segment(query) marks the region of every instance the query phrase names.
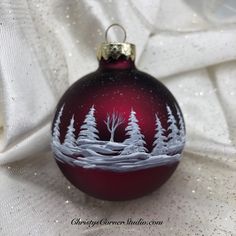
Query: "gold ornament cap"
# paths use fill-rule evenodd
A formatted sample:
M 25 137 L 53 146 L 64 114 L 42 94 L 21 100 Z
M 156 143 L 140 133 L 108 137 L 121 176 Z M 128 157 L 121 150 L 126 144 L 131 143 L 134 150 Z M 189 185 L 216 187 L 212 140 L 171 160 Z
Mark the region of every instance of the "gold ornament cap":
M 125 30 L 121 25 L 117 24 L 113 24 L 109 26 L 105 32 L 105 42 L 101 43 L 98 48 L 97 53 L 97 58 L 99 61 L 103 59 L 105 60 L 112 59 L 116 60 L 120 58 L 122 56 L 124 56 L 127 60 L 130 59 L 133 61 L 135 60 L 135 56 L 136 52 L 135 45 L 124 41 L 126 41 L 126 32 Z M 117 26 L 119 27 L 123 30 L 124 34 L 124 37 L 123 42 L 108 42 L 108 32 L 113 26 Z

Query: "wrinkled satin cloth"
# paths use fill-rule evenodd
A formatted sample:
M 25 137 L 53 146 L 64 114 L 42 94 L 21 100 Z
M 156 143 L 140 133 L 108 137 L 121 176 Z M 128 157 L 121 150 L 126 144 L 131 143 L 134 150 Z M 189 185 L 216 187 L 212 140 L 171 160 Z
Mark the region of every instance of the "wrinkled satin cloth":
M 47 1 L 25 0 L 1 0 L 0 5 L 0 160 L 0 188 L 1 194 L 0 217 L 5 219 L 0 225 L 3 235 L 15 235 L 19 229 L 25 234 L 29 232 L 47 235 L 67 235 L 74 232 L 82 232 L 86 235 L 101 233 L 108 235 L 123 231 L 130 234 L 160 232 L 164 235 L 183 235 L 196 232 L 208 235 L 231 235 L 236 234 L 235 210 L 236 168 L 235 160 L 236 156 L 236 3 L 231 0 L 220 1 L 168 0 L 143 1 L 139 0 L 114 1 L 56 0 Z M 136 44 L 137 52 L 136 64 L 139 69 L 149 73 L 164 83 L 176 97 L 183 111 L 187 130 L 187 142 L 182 162 L 171 180 L 162 188 L 151 195 L 128 203 L 108 203 L 84 196 L 81 192 L 72 187 L 67 191 L 68 183 L 57 168 L 50 152 L 50 128 L 55 107 L 60 97 L 69 86 L 79 78 L 97 68 L 96 51 L 97 45 L 104 40 L 104 30 L 114 22 L 120 23 L 127 30 L 127 41 Z M 144 227 L 99 227 L 90 229 L 81 227 L 72 227 L 67 220 L 77 215 L 85 218 L 107 216 L 121 219 L 126 215 L 139 217 L 156 216 L 164 221 L 165 226 L 153 227 L 150 232 Z M 111 38 L 119 39 L 120 35 L 116 32 L 111 31 Z M 12 219 L 17 219 L 15 228 L 9 227 Z M 66 214 L 62 214 L 64 201 L 66 206 Z M 37 219 L 31 217 L 36 211 Z

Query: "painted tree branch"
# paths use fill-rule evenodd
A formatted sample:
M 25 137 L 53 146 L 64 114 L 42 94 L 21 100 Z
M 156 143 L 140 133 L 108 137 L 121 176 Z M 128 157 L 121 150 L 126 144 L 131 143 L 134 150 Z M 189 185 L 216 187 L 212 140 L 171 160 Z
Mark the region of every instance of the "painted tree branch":
M 106 121 L 103 122 L 106 124 L 108 130 L 111 134 L 110 141 L 114 142 L 114 137 L 115 131 L 118 127 L 119 126 L 123 123 L 124 123 L 125 119 L 119 114 L 118 113 L 113 111 L 112 115 L 111 113 L 110 115 L 108 112 Z

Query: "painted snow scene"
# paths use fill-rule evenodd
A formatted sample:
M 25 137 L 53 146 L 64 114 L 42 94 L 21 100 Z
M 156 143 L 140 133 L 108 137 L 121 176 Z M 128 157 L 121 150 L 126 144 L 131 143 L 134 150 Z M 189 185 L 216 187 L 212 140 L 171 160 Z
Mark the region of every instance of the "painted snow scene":
M 91 106 L 80 128 L 79 134 L 75 136 L 75 117 L 72 116 L 63 142 L 60 141 L 60 130 L 61 118 L 63 115 L 64 105 L 63 105 L 55 120 L 52 132 L 52 148 L 57 161 L 74 166 L 79 166 L 85 168 L 98 168 L 104 170 L 117 171 L 119 172 L 143 169 L 171 164 L 179 161 L 181 157 L 181 152 L 185 142 L 185 131 L 184 122 L 178 108 L 176 106 L 177 114 L 177 118 L 176 120 L 169 106 L 167 104 L 166 107 L 168 118 L 168 128 L 164 129 L 161 122 L 156 113 L 155 118 L 155 133 L 153 140 L 152 150 L 149 152 L 145 146 L 146 145 L 145 138 L 139 126 L 139 122 L 136 116 L 135 110 L 131 108 L 129 117 L 127 121 L 118 113 L 113 111 L 112 113 L 107 115 L 104 120 L 106 127 L 110 134 L 110 140 L 100 140 L 96 120 L 96 110 L 95 105 Z M 125 127 L 126 137 L 123 142 L 114 142 L 117 128 L 124 123 L 128 125 Z

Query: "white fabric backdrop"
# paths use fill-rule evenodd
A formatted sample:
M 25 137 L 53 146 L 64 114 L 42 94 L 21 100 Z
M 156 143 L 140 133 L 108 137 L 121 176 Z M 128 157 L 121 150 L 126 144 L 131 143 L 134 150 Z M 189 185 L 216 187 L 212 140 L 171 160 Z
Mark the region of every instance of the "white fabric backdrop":
M 236 141 L 236 2 L 232 0 L 195 1 L 191 0 L 157 0 L 153 1 L 129 0 L 125 1 L 111 0 L 102 1 L 88 0 L 52 0 L 48 1 L 28 0 L 2 0 L 0 4 L 0 168 L 0 234 L 5 235 L 27 234 L 38 235 L 73 235 L 77 232 L 81 232 L 85 235 L 117 235 L 121 233 L 134 235 L 143 234 L 184 235 L 197 233 L 207 235 L 236 235 L 235 221 L 236 215 L 236 177 L 235 173 Z M 177 99 L 183 111 L 187 128 L 187 143 L 183 159 L 175 174 L 161 189 L 146 197 L 133 201 L 121 203 L 112 203 L 96 200 L 85 195 L 68 184 L 54 163 L 50 150 L 50 127 L 54 110 L 59 98 L 69 85 L 82 76 L 96 69 L 97 63 L 95 55 L 96 47 L 103 39 L 103 32 L 112 22 L 118 22 L 126 28 L 129 42 L 135 43 L 137 47 L 137 66 L 159 79 L 170 89 Z M 92 229 L 71 226 L 69 222 L 75 216 L 83 218 L 104 217 L 122 220 L 126 217 L 158 218 L 164 221 L 164 225 L 148 229 L 144 227 L 96 227 Z

